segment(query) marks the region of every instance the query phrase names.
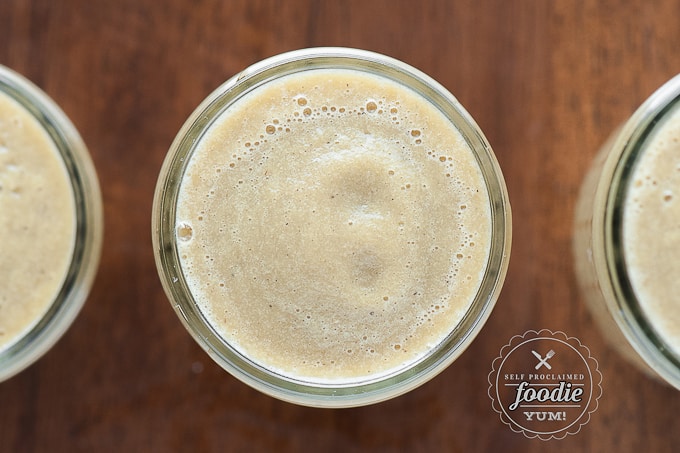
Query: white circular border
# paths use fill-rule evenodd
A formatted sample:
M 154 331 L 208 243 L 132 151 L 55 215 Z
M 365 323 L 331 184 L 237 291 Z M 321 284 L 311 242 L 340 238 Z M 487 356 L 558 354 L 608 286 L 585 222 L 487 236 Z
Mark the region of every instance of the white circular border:
M 530 330 L 521 335 L 514 335 L 508 343 L 501 348 L 500 355 L 493 360 L 491 370 L 488 376 L 488 395 L 492 401 L 492 407 L 500 416 L 501 421 L 510 427 L 512 431 L 517 433 L 521 432 L 528 438 L 538 438 L 544 441 L 552 439 L 562 439 L 569 435 L 577 434 L 583 426 L 590 421 L 590 414 L 596 411 L 599 405 L 599 399 L 602 395 L 602 377 L 597 360 L 591 354 L 589 348 L 582 344 L 577 337 L 569 337 L 563 332 L 559 331 L 553 332 L 547 329 L 542 329 L 538 331 Z M 589 374 L 591 389 L 587 404 L 584 405 L 584 409 L 576 420 L 564 428 L 556 431 L 545 432 L 535 431 L 525 428 L 508 415 L 500 400 L 498 392 L 498 378 L 506 360 L 517 348 L 530 342 L 542 339 L 556 341 L 566 345 L 577 353 L 583 361 Z M 573 340 L 588 353 L 588 359 L 575 347 L 568 342 Z M 581 423 L 576 431 L 572 432 L 568 430 L 583 419 L 587 413 L 587 418 Z M 535 334 L 535 336 L 520 342 L 513 347 L 512 343 L 519 339 L 523 339 L 529 334 Z M 592 360 L 595 364 L 594 372 L 587 360 Z M 590 406 L 595 395 L 595 407 L 589 411 Z M 594 375 L 599 376 L 599 380 L 595 386 Z M 557 334 L 563 336 L 565 340 L 556 338 Z M 510 351 L 504 354 L 504 349 L 512 347 Z M 558 437 L 555 433 L 564 433 Z M 495 405 L 500 406 L 498 410 Z M 503 416 L 507 418 L 506 422 Z M 533 436 L 527 433 L 535 434 Z

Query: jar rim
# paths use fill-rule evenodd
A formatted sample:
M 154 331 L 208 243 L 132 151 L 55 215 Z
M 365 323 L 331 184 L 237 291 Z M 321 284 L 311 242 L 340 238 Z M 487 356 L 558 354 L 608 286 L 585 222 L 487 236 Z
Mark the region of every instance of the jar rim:
M 80 311 L 90 290 L 98 267 L 103 231 L 103 217 L 101 196 L 97 175 L 86 146 L 72 122 L 56 103 L 45 93 L 29 80 L 10 68 L 0 65 L 0 91 L 15 101 L 32 116 L 46 133 L 56 149 L 68 175 L 75 205 L 75 227 L 74 242 L 69 266 L 58 293 L 40 319 L 27 331 L 0 352 L 0 381 L 10 378 L 38 360 L 57 342 L 70 326 Z
M 611 184 L 605 185 L 606 178 L 602 179 L 597 190 L 604 193 L 605 201 L 603 229 L 598 233 L 602 235 L 607 272 L 610 277 L 615 300 L 613 309 L 621 313 L 622 317 L 615 317 L 617 323 L 631 345 L 648 365 L 668 382 L 680 389 L 680 358 L 655 329 L 637 297 L 630 278 L 624 248 L 623 218 L 625 209 L 625 200 L 631 185 L 637 162 L 665 117 L 680 107 L 680 74 L 667 82 L 654 92 L 636 111 L 623 126 L 612 145 L 614 150 L 621 150 L 610 154 L 614 160 L 610 164 L 612 175 Z
M 507 270 L 511 240 L 510 207 L 504 180 L 490 146 L 472 118 L 446 89 L 425 74 L 398 60 L 369 51 L 345 48 L 312 48 L 289 52 L 266 59 L 247 68 L 220 86 L 202 102 L 183 125 L 172 144 L 160 173 L 154 198 L 152 225 L 155 258 L 160 278 L 166 293 L 184 326 L 217 363 L 246 384 L 277 398 L 304 405 L 323 407 L 345 407 L 369 404 L 396 396 L 418 386 L 445 368 L 468 346 L 488 317 L 496 301 Z M 175 234 L 175 209 L 181 178 L 195 145 L 210 125 L 232 102 L 261 85 L 290 74 L 314 69 L 351 69 L 365 71 L 386 77 L 410 88 L 436 106 L 459 130 L 477 158 L 489 194 L 492 225 L 491 250 L 484 279 L 472 308 L 454 331 L 437 349 L 446 353 L 430 354 L 407 369 L 401 369 L 389 375 L 350 384 L 314 383 L 299 381 L 279 375 L 249 360 L 224 341 L 200 312 L 182 274 Z

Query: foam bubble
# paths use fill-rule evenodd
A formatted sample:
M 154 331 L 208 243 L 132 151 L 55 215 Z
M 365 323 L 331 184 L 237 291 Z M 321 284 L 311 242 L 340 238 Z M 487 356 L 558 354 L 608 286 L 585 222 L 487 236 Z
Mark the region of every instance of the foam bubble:
M 193 229 L 191 225 L 187 223 L 180 223 L 177 227 L 177 237 L 182 241 L 188 241 L 192 239 L 193 233 Z

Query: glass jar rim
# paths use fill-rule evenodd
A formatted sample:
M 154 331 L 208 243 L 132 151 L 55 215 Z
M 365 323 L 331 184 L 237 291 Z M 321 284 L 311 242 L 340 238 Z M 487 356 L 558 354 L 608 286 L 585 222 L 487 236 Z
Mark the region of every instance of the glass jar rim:
M 418 386 L 441 371 L 463 352 L 481 328 L 495 303 L 507 270 L 511 240 L 510 207 L 504 180 L 490 146 L 472 118 L 446 89 L 425 74 L 398 60 L 369 51 L 345 48 L 312 48 L 289 52 L 266 59 L 247 68 L 220 86 L 202 102 L 183 125 L 170 148 L 160 174 L 154 199 L 152 229 L 156 265 L 165 291 L 180 319 L 197 342 L 224 368 L 241 381 L 271 396 L 304 405 L 323 407 L 345 407 L 369 404 L 396 396 Z M 443 343 L 434 348 L 438 353 L 429 354 L 405 370 L 352 384 L 313 383 L 294 380 L 266 369 L 243 356 L 219 336 L 197 307 L 182 274 L 175 234 L 175 208 L 182 174 L 201 135 L 226 108 L 242 96 L 263 84 L 290 74 L 314 69 L 355 69 L 386 77 L 410 88 L 436 106 L 458 128 L 475 155 L 489 192 L 492 223 L 492 243 L 485 275 L 476 298 L 464 318 Z
M 46 312 L 28 331 L 0 352 L 0 381 L 8 379 L 26 368 L 43 356 L 61 337 L 71 325 L 82 308 L 97 271 L 101 249 L 103 222 L 102 202 L 98 179 L 86 146 L 72 122 L 56 103 L 45 93 L 28 79 L 11 69 L 0 65 L 0 91 L 15 101 L 33 117 L 45 131 L 57 150 L 68 174 L 75 205 L 76 222 L 73 249 L 70 263 L 58 294 L 54 298 Z
M 600 233 L 604 249 L 607 272 L 611 279 L 612 290 L 614 294 L 613 308 L 623 315 L 615 318 L 620 328 L 631 345 L 648 365 L 668 382 L 680 389 L 680 358 L 655 329 L 638 300 L 629 276 L 624 247 L 623 218 L 626 198 L 638 160 L 645 150 L 650 138 L 658 128 L 664 117 L 676 109 L 680 108 L 680 75 L 677 75 L 659 88 L 640 106 L 624 125 L 614 140 L 612 147 L 622 152 L 609 154 L 616 160 L 608 162 L 612 176 L 610 185 L 604 185 L 604 177 L 597 190 L 604 195 L 606 201 L 602 229 L 593 233 Z

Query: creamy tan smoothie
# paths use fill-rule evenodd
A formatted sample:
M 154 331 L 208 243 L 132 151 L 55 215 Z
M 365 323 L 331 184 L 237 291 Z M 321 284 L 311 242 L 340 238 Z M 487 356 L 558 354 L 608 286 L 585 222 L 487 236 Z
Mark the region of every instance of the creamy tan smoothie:
M 653 327 L 675 353 L 680 356 L 680 258 L 680 108 L 676 107 L 654 130 L 653 135 L 647 139 L 646 146 L 635 164 L 623 211 L 623 240 L 624 252 L 629 278 L 640 305 Z
M 384 77 L 350 69 L 315 69 L 281 77 L 242 97 L 219 116 L 198 141 L 180 185 L 176 215 L 178 254 L 189 289 L 204 315 L 223 339 L 254 362 L 291 378 L 314 382 L 348 382 L 385 375 L 413 364 L 446 338 L 466 313 L 478 291 L 489 259 L 492 225 L 489 195 L 475 155 L 454 125 L 438 109 L 414 91 Z
M 0 352 L 17 341 L 37 323 L 48 309 L 60 290 L 72 257 L 75 237 L 76 221 L 74 198 L 68 173 L 56 147 L 39 122 L 22 105 L 0 90 L 0 230 L 4 234 L 0 251 Z

